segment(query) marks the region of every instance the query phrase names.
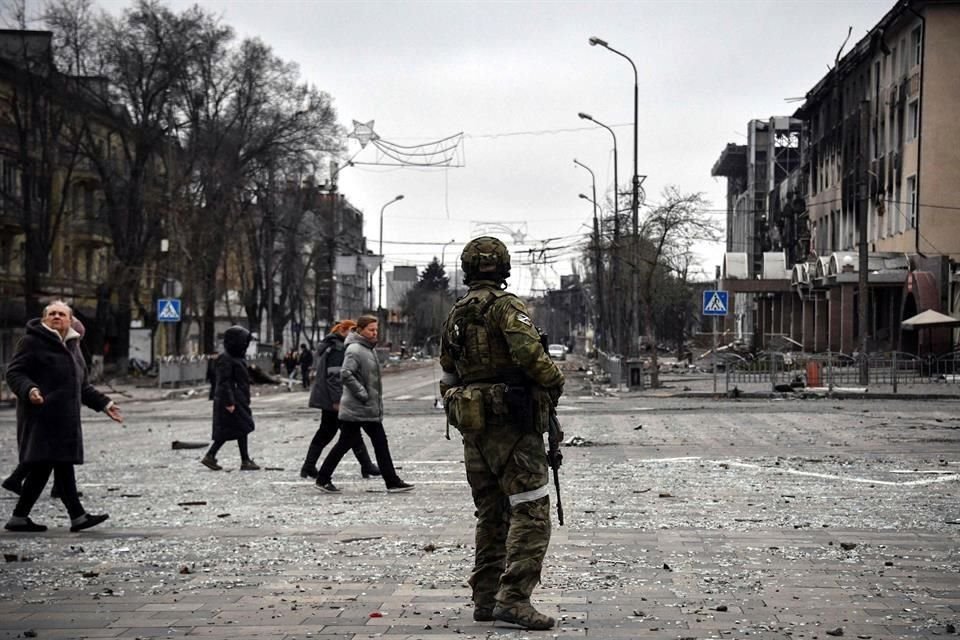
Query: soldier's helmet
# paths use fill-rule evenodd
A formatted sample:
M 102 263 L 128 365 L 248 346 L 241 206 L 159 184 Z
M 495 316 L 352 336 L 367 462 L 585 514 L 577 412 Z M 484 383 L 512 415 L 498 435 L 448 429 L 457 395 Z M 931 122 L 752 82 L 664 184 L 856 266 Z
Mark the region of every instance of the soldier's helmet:
M 499 239 L 488 236 L 484 236 L 473 239 L 465 245 L 461 255 L 461 267 L 464 274 L 464 283 L 469 285 L 472 281 L 481 280 L 506 281 L 510 274 L 511 265 L 509 252 L 504 244 Z
M 238 325 L 234 325 L 227 329 L 224 334 L 223 340 L 225 351 L 235 357 L 243 357 L 252 339 L 252 334 L 246 329 Z

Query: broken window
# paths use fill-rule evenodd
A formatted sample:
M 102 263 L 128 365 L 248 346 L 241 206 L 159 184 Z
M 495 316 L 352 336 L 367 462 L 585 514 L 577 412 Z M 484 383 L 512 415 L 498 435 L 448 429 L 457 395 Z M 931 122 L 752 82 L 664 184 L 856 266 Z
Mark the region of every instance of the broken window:
M 918 65 L 921 63 L 922 53 L 922 39 L 921 26 L 915 27 L 911 33 L 911 48 L 913 52 L 913 65 Z
M 908 206 L 908 212 L 909 228 L 916 228 L 917 212 L 918 205 L 917 200 L 916 179 L 915 175 L 907 178 Z
M 919 109 L 918 100 L 912 100 L 908 107 L 908 121 L 907 125 L 909 130 L 909 140 L 915 140 L 919 135 Z

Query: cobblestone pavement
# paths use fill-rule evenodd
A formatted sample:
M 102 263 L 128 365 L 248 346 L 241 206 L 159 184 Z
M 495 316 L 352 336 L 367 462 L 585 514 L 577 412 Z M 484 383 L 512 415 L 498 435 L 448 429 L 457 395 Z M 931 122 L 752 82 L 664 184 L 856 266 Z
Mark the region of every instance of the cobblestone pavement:
M 411 494 L 387 494 L 381 481 L 363 479 L 349 454 L 334 477 L 343 494 L 322 495 L 296 474 L 318 418 L 301 391 L 264 395 L 253 400 L 257 429 L 251 439 L 251 452 L 265 470 L 241 473 L 235 446 L 227 444 L 219 456 L 227 471 L 211 472 L 198 463 L 203 450 L 173 450 L 172 441 L 207 443 L 210 406 L 204 395 L 168 400 L 135 391 L 122 403 L 128 419 L 123 428 L 88 412 L 84 428 L 88 462 L 77 470 L 85 504 L 91 512 L 109 511 L 110 521 L 84 533 L 70 534 L 63 506 L 44 495 L 32 517 L 52 527 L 45 535 L 0 533 L 0 638 L 163 638 L 180 637 L 301 639 L 620 638 L 937 638 L 954 634 L 960 615 L 960 402 L 943 399 L 720 400 L 671 397 L 666 393 L 596 395 L 572 380 L 559 412 L 569 439 L 562 475 L 566 527 L 555 527 L 541 586 L 534 599 L 560 621 L 552 632 L 526 632 L 501 624 L 474 623 L 466 580 L 471 565 L 473 515 L 458 440 L 444 440 L 442 412 L 434 408 L 434 373 L 428 368 L 386 376 L 387 432 L 403 478 L 417 486 Z M 0 469 L 9 471 L 15 460 L 14 411 L 0 408 Z M 0 509 L 11 512 L 14 496 L 0 496 Z

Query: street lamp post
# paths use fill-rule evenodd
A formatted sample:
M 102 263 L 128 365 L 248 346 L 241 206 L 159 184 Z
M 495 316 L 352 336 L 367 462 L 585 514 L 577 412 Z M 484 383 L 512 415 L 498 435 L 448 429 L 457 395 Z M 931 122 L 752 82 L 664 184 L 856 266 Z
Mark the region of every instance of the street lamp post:
M 633 152 L 632 201 L 631 205 L 633 232 L 633 261 L 631 295 L 639 302 L 638 280 L 639 258 L 639 217 L 638 213 L 640 181 L 638 171 L 638 75 L 636 66 L 630 57 L 618 50 L 610 46 L 608 42 L 598 37 L 590 37 L 588 43 L 592 46 L 598 45 L 627 60 L 631 66 L 634 76 Z M 632 334 L 630 344 L 630 351 L 632 355 L 639 355 L 639 346 L 637 342 L 639 334 L 639 313 L 638 304 L 634 304 Z
M 592 198 L 588 198 L 583 194 L 579 194 L 580 198 L 588 200 L 593 203 L 593 223 L 595 251 L 594 255 L 595 261 L 595 274 L 597 293 L 596 330 L 600 337 L 598 346 L 604 347 L 607 337 L 603 329 L 604 307 L 603 303 L 604 299 L 603 291 L 604 285 L 602 271 L 600 226 L 598 214 L 598 205 L 596 201 L 596 182 L 594 172 L 586 165 L 574 158 L 574 163 L 590 173 L 592 181 Z
M 441 267 L 445 270 L 445 251 L 446 247 L 455 242 L 456 240 L 452 238 L 451 240 L 443 244 L 441 251 Z M 449 283 L 449 276 L 448 281 Z M 455 287 L 455 280 L 454 285 Z
M 379 246 L 380 260 L 378 293 L 377 314 L 381 327 L 381 334 L 386 332 L 385 322 L 383 322 L 382 303 L 384 277 L 383 274 L 384 265 L 383 242 L 383 219 L 384 211 L 387 206 L 403 199 L 404 195 L 400 194 L 382 206 L 380 214 L 379 227 Z
M 611 135 L 613 140 L 614 162 L 614 181 L 613 200 L 614 208 L 613 254 L 611 283 L 613 287 L 619 286 L 619 240 L 620 232 L 619 228 L 618 177 L 618 156 L 616 135 L 612 128 L 594 118 L 590 114 L 579 112 L 578 117 L 592 122 L 606 129 Z M 621 327 L 621 314 L 618 309 L 614 309 L 613 317 L 614 325 L 614 337 L 613 346 L 615 351 L 622 354 L 623 339 Z

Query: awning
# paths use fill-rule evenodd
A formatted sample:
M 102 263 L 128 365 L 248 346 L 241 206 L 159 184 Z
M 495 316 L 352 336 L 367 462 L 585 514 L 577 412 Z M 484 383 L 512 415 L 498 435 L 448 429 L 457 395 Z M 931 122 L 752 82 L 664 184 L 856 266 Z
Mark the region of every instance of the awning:
M 905 329 L 914 329 L 940 327 L 949 327 L 960 326 L 960 320 L 933 310 L 929 309 L 901 322 L 901 326 Z

